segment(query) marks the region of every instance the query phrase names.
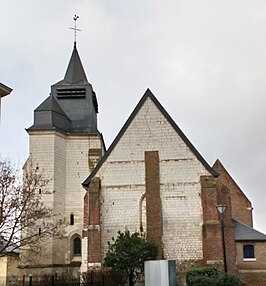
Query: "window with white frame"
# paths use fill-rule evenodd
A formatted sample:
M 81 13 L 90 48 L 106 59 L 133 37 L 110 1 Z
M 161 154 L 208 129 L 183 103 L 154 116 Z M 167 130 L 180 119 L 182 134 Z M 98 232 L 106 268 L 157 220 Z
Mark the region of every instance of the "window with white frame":
M 254 245 L 244 245 L 243 248 L 243 254 L 244 260 L 255 260 L 255 254 Z

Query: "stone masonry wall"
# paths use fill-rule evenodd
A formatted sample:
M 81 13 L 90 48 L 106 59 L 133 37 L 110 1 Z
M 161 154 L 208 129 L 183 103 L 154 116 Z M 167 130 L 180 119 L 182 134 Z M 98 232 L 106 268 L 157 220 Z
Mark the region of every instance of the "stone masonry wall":
M 96 164 L 95 150 L 100 150 L 102 149 L 100 136 L 96 135 L 80 136 L 72 135 L 68 135 L 55 131 L 45 131 L 32 131 L 30 134 L 30 158 L 39 169 L 50 181 L 46 189 L 50 194 L 43 194 L 44 203 L 49 207 L 53 208 L 54 213 L 58 214 L 58 218 L 62 218 L 67 225 L 64 231 L 65 239 L 52 239 L 45 244 L 45 252 L 36 260 L 35 265 L 67 265 L 73 262 L 86 263 L 83 269 L 87 269 L 87 257 L 73 257 L 73 236 L 79 236 L 82 240 L 82 233 L 84 224 L 83 199 L 86 192 L 81 185 L 82 182 L 90 173 L 92 165 Z M 74 225 L 70 225 L 70 214 L 74 214 Z M 94 150 L 92 156 L 90 156 L 90 150 Z M 82 245 L 86 244 L 85 240 Z M 101 152 L 96 153 L 101 155 Z
M 41 190 L 42 194 L 42 198 L 45 205 L 50 208 L 53 208 L 54 193 L 55 185 L 54 175 L 55 151 L 55 139 L 54 132 L 46 131 L 48 132 L 40 132 L 36 132 L 30 133 L 30 142 L 29 149 L 30 153 L 28 163 L 30 168 L 35 168 L 39 172 L 43 174 L 43 176 L 49 180 L 48 184 L 45 188 Z M 22 259 L 22 263 L 29 264 L 53 264 L 53 243 L 52 239 L 47 239 L 46 243 L 42 245 L 42 252 L 38 255 L 33 255 L 30 253 L 26 253 L 21 255 Z
M 127 228 L 131 231 L 140 230 L 140 203 L 145 193 L 145 151 L 156 151 L 159 155 L 160 181 L 160 194 L 162 206 L 162 216 L 163 234 L 162 238 L 164 258 L 181 261 L 192 260 L 199 260 L 203 258 L 202 241 L 202 216 L 200 176 L 210 174 L 198 160 L 153 102 L 148 98 L 123 135 L 112 152 L 102 166 L 97 175 L 101 178 L 101 218 L 102 256 L 107 251 L 107 242 L 117 235 L 117 231 Z
M 90 166 L 91 162 L 90 151 L 92 149 L 102 149 L 100 136 L 94 136 L 90 135 L 86 136 L 76 136 L 72 135 L 67 137 L 66 146 L 66 173 L 65 206 L 65 214 L 66 220 L 69 224 L 66 229 L 66 234 L 69 240 L 68 250 L 65 255 L 65 263 L 71 263 L 73 260 L 72 251 L 70 243 L 72 237 L 78 235 L 82 239 L 83 235 L 84 221 L 84 208 L 83 204 L 84 198 L 86 192 L 80 183 L 89 175 L 91 171 Z M 74 225 L 69 225 L 70 215 L 74 214 Z M 87 260 L 87 256 L 82 256 L 80 262 L 86 264 Z M 83 264 L 82 269 L 86 268 Z M 75 256 L 75 261 L 78 259 Z

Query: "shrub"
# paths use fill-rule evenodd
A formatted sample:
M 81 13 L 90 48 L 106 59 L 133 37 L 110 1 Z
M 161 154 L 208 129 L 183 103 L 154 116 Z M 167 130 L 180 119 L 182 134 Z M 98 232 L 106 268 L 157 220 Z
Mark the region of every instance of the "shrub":
M 194 284 L 195 279 L 196 278 L 212 278 L 217 277 L 220 272 L 215 268 L 203 267 L 199 268 L 192 268 L 188 271 L 186 275 L 186 279 L 188 286 L 194 285 L 198 285 L 196 284 Z M 206 285 L 204 284 L 197 284 L 200 285 Z M 214 285 L 212 284 L 205 284 L 208 285 Z M 205 279 L 206 281 L 209 279 Z M 212 281 L 213 283 L 213 279 L 211 279 Z M 199 281 L 201 279 L 197 280 Z M 204 281 L 204 279 L 201 280 Z M 199 283 L 201 282 L 197 282 Z M 203 281 L 202 283 L 204 283 Z M 191 284 L 192 282 L 193 284 Z
M 206 276 L 197 276 L 199 277 L 194 276 L 194 277 L 192 276 L 188 284 L 188 286 L 211 286 L 215 285 L 215 283 L 214 278 L 213 278 Z
M 147 240 L 147 238 L 142 234 L 137 232 L 131 233 L 127 229 L 123 232 L 119 231 L 116 239 L 112 237 L 112 243 L 108 242 L 109 246 L 108 250 L 104 259 L 104 266 L 112 268 L 114 271 L 118 271 L 126 274 L 128 278 L 129 285 L 132 286 L 141 278 L 144 271 L 144 262 L 147 260 L 155 259 L 158 253 L 158 247 L 153 243 Z
M 233 274 L 225 273 L 218 275 L 217 280 L 215 286 L 239 286 L 243 285 L 240 280 L 239 277 Z
M 220 272 L 215 268 L 201 267 L 203 268 L 193 268 L 188 271 L 186 276 L 187 284 L 189 286 L 239 286 L 243 285 L 240 280 L 239 277 L 233 274 L 227 273 L 222 273 Z

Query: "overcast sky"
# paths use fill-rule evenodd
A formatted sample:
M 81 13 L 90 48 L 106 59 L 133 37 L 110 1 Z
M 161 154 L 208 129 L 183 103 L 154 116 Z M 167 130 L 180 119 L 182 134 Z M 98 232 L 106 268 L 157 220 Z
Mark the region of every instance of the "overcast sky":
M 253 204 L 254 226 L 259 230 L 266 233 L 266 192 L 265 181 L 266 159 L 266 111 L 266 0 L 248 0 L 118 0 L 48 0 L 44 1 L 28 0 L 1 0 L 0 31 L 1 44 L 0 63 L 0 81 L 14 89 L 12 94 L 2 100 L 0 136 L 0 152 L 3 157 L 9 157 L 17 164 L 23 164 L 28 155 L 28 136 L 25 130 L 33 124 L 33 110 L 49 95 L 50 86 L 63 78 L 73 49 L 73 31 L 68 28 L 73 26 L 73 14 L 79 15 L 78 26 L 83 31 L 78 33 L 77 46 L 88 79 L 96 92 L 99 105 L 99 129 L 103 134 L 108 147 L 148 87 L 151 90 L 194 145 L 211 166 L 218 157 Z

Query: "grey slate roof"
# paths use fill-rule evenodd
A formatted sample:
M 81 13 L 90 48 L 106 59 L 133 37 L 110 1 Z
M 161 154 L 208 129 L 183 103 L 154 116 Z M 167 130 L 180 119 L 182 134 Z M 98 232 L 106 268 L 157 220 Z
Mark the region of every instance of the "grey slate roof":
M 239 221 L 233 219 L 233 221 L 235 228 L 235 240 L 238 241 L 266 241 L 266 235 L 258 231 L 247 225 L 242 223 Z
M 148 88 L 145 93 L 133 111 L 128 119 L 107 151 L 102 158 L 98 163 L 95 168 L 92 172 L 82 184 L 85 188 L 88 187 L 92 179 L 97 173 L 101 167 L 115 147 L 138 112 L 141 108 L 147 99 L 150 98 L 158 108 L 172 126 L 185 143 L 187 145 L 197 158 L 203 165 L 213 176 L 218 177 L 218 173 L 210 166 L 196 149 L 185 135 L 170 116 L 160 103 Z
M 54 97 L 54 96 L 51 95 L 44 100 L 35 110 L 36 111 L 52 111 L 67 117 L 66 115 Z
M 70 85 L 79 83 L 80 84 L 88 83 L 87 78 L 80 59 L 79 55 L 77 50 L 76 43 L 74 43 L 74 47 L 65 75 L 63 80 L 57 83 L 64 84 L 70 84 Z
M 82 135 L 95 134 L 99 135 L 99 132 L 97 128 L 97 117 L 98 107 L 96 94 L 93 90 L 92 86 L 88 81 L 77 50 L 76 43 L 74 43 L 74 48 L 65 74 L 64 79 L 51 86 L 51 93 L 49 97 L 34 110 L 34 124 L 27 131 L 40 130 L 48 130 L 55 129 L 70 134 L 78 134 Z
M 47 99 L 36 108 L 34 112 L 34 124 L 33 126 L 29 128 L 29 130 L 52 129 L 58 129 L 68 133 L 69 130 L 71 125 L 71 121 L 68 117 L 64 112 L 53 95 L 50 95 Z

